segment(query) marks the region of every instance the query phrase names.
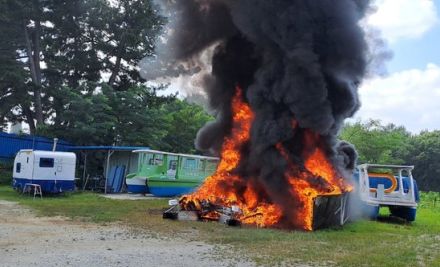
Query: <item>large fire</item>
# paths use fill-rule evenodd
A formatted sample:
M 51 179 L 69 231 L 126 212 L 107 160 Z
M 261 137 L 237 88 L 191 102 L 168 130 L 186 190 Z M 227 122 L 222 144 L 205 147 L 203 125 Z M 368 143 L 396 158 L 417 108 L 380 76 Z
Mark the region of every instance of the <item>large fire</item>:
M 231 134 L 225 138 L 222 148 L 220 161 L 215 173 L 206 179 L 196 192 L 182 197 L 180 203 L 184 209 L 195 210 L 201 210 L 201 201 L 207 201 L 214 204 L 228 207 L 237 206 L 242 212 L 239 219 L 242 223 L 254 225 L 261 227 L 287 227 L 308 230 L 313 230 L 313 201 L 317 196 L 328 195 L 338 195 L 351 190 L 351 186 L 340 176 L 330 162 L 321 146 L 320 136 L 310 131 L 306 131 L 303 139 L 303 161 L 300 165 L 292 160 L 286 147 L 280 143 L 275 146 L 277 150 L 287 162 L 287 169 L 284 176 L 290 188 L 286 188 L 295 204 L 291 209 L 292 215 L 288 216 L 288 225 L 284 222 L 283 226 L 279 225 L 282 218 L 286 221 L 286 216 L 283 212 L 284 208 L 269 199 L 258 177 L 248 177 L 244 179 L 234 172 L 238 167 L 242 159 L 241 150 L 245 144 L 249 142 L 251 127 L 254 119 L 254 115 L 249 105 L 243 101 L 242 90 L 237 86 L 235 95 L 232 100 L 233 125 Z M 215 220 L 221 215 L 213 211 L 203 215 L 203 219 Z M 292 129 L 298 127 L 298 122 L 292 121 Z

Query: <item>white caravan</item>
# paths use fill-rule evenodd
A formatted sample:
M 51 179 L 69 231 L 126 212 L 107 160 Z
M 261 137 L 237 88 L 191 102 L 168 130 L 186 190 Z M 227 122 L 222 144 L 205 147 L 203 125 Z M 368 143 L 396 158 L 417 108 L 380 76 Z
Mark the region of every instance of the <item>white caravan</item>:
M 75 181 L 76 156 L 74 153 L 68 152 L 41 151 L 25 149 L 18 152 L 14 160 L 13 181 L 13 187 L 18 190 L 22 190 L 27 182 L 28 183 L 39 184 L 43 192 L 50 193 L 58 193 L 68 191 L 73 191 L 75 188 L 74 179 Z

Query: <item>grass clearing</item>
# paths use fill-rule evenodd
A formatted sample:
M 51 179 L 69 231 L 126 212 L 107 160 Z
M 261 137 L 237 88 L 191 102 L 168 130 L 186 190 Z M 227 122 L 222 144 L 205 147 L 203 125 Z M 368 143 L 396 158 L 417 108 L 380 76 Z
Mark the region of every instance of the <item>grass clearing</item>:
M 220 250 L 218 257 L 231 257 L 239 259 L 243 255 L 254 260 L 261 265 L 278 265 L 299 263 L 314 266 L 440 266 L 440 205 L 434 199 L 440 199 L 440 193 L 422 194 L 422 202 L 418 211 L 416 222 L 409 224 L 399 224 L 387 222 L 365 221 L 351 223 L 340 229 L 329 229 L 310 233 L 295 231 L 283 231 L 271 229 L 260 229 L 249 227 L 233 228 L 214 223 L 182 222 L 163 220 L 161 210 L 167 206 L 167 200 L 115 200 L 104 198 L 92 193 L 76 193 L 55 197 L 46 197 L 41 200 L 34 200 L 29 197 L 19 195 L 8 186 L 0 186 L 0 199 L 18 202 L 35 210 L 39 216 L 65 216 L 72 219 L 100 223 L 105 223 L 118 221 L 128 224 L 141 233 L 146 231 L 150 235 L 161 238 L 183 237 L 194 240 L 201 240 L 215 244 L 231 246 L 232 250 Z

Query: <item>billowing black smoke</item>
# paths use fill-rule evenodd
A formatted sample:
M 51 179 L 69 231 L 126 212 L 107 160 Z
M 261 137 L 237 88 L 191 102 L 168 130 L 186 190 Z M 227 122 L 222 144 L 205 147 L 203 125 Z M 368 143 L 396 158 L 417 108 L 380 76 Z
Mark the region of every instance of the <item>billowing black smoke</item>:
M 208 96 L 211 109 L 215 112 L 216 120 L 199 131 L 195 145 L 200 150 L 218 154 L 226 136 L 232 131 L 231 100 L 238 86 L 243 89 L 244 101 L 249 104 L 255 115 L 250 135 L 250 141 L 242 149 L 242 160 L 237 171 L 243 179 L 257 179 L 258 189 L 270 203 L 286 203 L 283 213 L 287 218 L 297 204 L 286 190 L 285 172 L 288 164 L 276 146 L 282 144 L 291 159 L 300 169 L 303 165 L 303 156 L 308 148 L 304 143 L 306 135 L 311 132 L 320 137 L 318 144 L 346 178 L 355 167 L 357 155 L 352 145 L 336 140 L 344 119 L 352 116 L 360 106 L 357 89 L 366 72 L 368 51 L 364 33 L 359 24 L 369 9 L 369 1 L 365 0 L 165 0 L 160 3 L 170 19 L 169 33 L 165 43 L 161 48 L 156 63 L 160 62 L 165 68 L 155 68 L 164 71 L 173 70 L 177 73 L 182 70 L 192 73 L 198 71 L 195 59 L 206 51 L 214 49 L 211 63 L 212 69 L 200 79 Z
M 282 143 L 295 147 L 301 138 L 294 138 L 302 133 L 302 129 L 308 128 L 323 136 L 327 143 L 329 155 L 344 167 L 353 168 L 356 154 L 353 148 L 347 144 L 337 142 L 336 137 L 344 119 L 353 115 L 360 105 L 357 92 L 357 87 L 366 73 L 366 55 L 367 47 L 364 34 L 358 23 L 366 14 L 370 1 L 361 0 L 185 0 L 183 1 L 164 1 L 160 3 L 169 15 L 173 28 L 166 45 L 167 64 L 171 63 L 177 65 L 192 60 L 205 50 L 215 45 L 211 73 L 203 78 L 203 86 L 208 94 L 210 107 L 215 111 L 217 119 L 200 130 L 196 143 L 197 149 L 218 153 L 225 136 L 229 133 L 231 126 L 231 99 L 235 92 L 236 84 L 241 87 L 256 116 L 252 129 L 249 159 L 261 159 L 248 162 L 259 162 L 263 159 L 269 163 L 273 161 L 273 152 L 275 144 Z M 268 173 L 272 176 L 275 169 L 270 164 L 264 165 L 270 170 L 262 170 L 261 163 L 256 166 L 248 166 L 253 172 Z M 292 129 L 292 120 L 297 121 L 299 127 Z

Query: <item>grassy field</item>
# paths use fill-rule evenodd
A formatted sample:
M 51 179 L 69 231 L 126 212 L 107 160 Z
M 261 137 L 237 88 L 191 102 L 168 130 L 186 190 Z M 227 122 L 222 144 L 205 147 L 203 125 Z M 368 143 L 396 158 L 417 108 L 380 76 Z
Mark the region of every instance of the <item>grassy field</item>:
M 74 220 L 89 221 L 103 224 L 118 221 L 130 225 L 141 232 L 160 238 L 183 237 L 194 240 L 201 240 L 221 246 L 226 245 L 234 249 L 222 250 L 215 257 L 251 258 L 261 265 L 298 264 L 317 266 L 440 266 L 440 193 L 423 194 L 416 221 L 411 224 L 400 224 L 387 222 L 369 221 L 362 221 L 351 223 L 340 229 L 323 230 L 315 232 L 285 231 L 247 227 L 236 228 L 228 227 L 215 223 L 181 222 L 162 220 L 162 209 L 167 206 L 167 200 L 141 200 L 137 201 L 121 200 L 110 200 L 91 193 L 78 193 L 55 197 L 46 197 L 42 200 L 35 200 L 31 198 L 19 195 L 7 186 L 0 186 L 0 199 L 16 201 L 35 210 L 39 216 L 65 216 Z

